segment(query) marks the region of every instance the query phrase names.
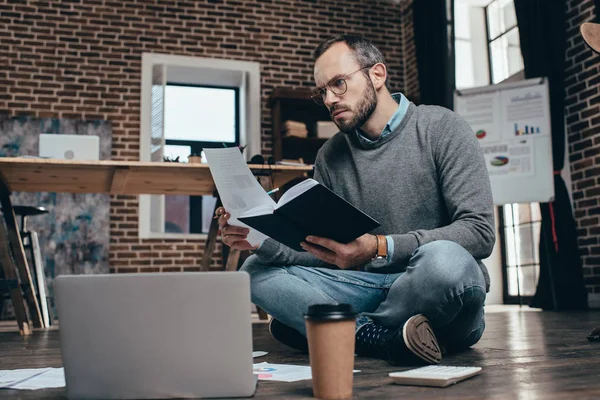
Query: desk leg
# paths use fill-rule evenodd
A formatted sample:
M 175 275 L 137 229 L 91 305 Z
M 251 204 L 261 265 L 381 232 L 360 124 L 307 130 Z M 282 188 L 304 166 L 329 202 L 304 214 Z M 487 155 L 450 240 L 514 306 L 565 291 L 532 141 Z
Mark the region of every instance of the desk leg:
M 19 233 L 16 218 L 10 197 L 10 192 L 5 181 L 0 176 L 0 201 L 4 218 L 6 225 L 6 235 L 11 248 L 13 257 L 13 265 L 18 273 L 20 280 L 23 296 L 26 301 L 33 324 L 33 327 L 43 327 L 40 309 L 34 291 L 32 284 L 32 280 L 20 234 Z M 18 307 L 13 299 L 14 307 Z M 28 322 L 28 320 L 22 320 L 22 322 Z M 7 269 L 5 266 L 5 274 Z
M 205 245 L 203 256 L 202 264 L 200 268 L 201 271 L 209 271 L 213 253 L 216 243 L 218 231 L 219 227 L 217 219 L 212 219 Z M 213 213 L 213 216 L 217 208 L 222 206 L 222 203 L 219 197 L 217 195 L 217 199 Z

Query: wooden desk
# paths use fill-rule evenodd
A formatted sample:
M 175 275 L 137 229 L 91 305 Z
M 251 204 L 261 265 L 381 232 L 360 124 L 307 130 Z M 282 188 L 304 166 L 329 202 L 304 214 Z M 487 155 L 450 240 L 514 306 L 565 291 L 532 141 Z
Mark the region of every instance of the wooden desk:
M 35 295 L 25 254 L 10 197 L 11 191 L 24 192 L 55 192 L 78 193 L 127 194 L 211 195 L 215 194 L 215 186 L 207 164 L 193 164 L 123 161 L 72 161 L 48 159 L 18 158 L 0 158 L 0 201 L 6 226 L 0 225 L 0 260 L 4 273 L 4 280 L 0 279 L 0 283 L 10 294 L 21 333 L 27 335 L 31 333 L 31 327 L 43 327 L 39 306 Z M 250 165 L 251 170 L 257 175 L 269 175 L 277 187 L 292 179 L 311 171 L 313 166 L 278 166 Z M 214 238 L 207 240 L 203 265 L 207 265 L 214 245 Z M 216 227 L 208 234 L 216 237 Z

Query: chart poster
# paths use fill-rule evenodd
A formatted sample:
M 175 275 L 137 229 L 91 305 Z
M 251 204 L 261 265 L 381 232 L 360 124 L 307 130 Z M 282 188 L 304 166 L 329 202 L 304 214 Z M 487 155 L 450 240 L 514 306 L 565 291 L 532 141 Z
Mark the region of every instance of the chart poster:
M 513 141 L 509 143 L 501 143 L 490 145 L 481 145 L 484 156 L 488 172 L 490 176 L 498 176 L 515 177 L 530 176 L 534 174 L 534 161 L 533 142 L 529 139 L 524 139 L 517 141 Z
M 474 94 L 458 96 L 455 103 L 456 112 L 466 120 L 472 128 L 480 144 L 484 145 L 501 141 L 502 137 L 500 114 L 500 99 L 497 91 L 493 91 L 486 93 Z
M 503 112 L 504 125 L 505 129 L 503 132 L 505 140 L 517 139 L 546 136 L 550 135 L 550 118 L 548 106 L 547 92 L 543 85 L 536 85 L 519 88 L 503 90 L 501 93 L 501 100 Z

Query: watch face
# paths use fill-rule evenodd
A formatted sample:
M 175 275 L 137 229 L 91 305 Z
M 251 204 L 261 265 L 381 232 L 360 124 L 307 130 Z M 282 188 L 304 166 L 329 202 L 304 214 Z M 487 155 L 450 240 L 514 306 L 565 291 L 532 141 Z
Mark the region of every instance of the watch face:
M 370 264 L 373 267 L 382 267 L 386 265 L 387 265 L 387 258 L 383 257 L 379 258 L 377 258 L 371 261 Z

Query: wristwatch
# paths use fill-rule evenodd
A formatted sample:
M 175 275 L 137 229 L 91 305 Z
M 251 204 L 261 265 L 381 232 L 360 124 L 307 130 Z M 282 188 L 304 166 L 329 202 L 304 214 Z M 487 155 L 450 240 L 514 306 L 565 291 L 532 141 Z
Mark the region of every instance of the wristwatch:
M 387 257 L 388 256 L 387 249 L 387 238 L 383 235 L 376 235 L 377 243 L 377 251 L 375 257 L 372 258 L 370 263 L 371 267 L 375 267 L 376 268 L 385 266 L 388 262 Z

